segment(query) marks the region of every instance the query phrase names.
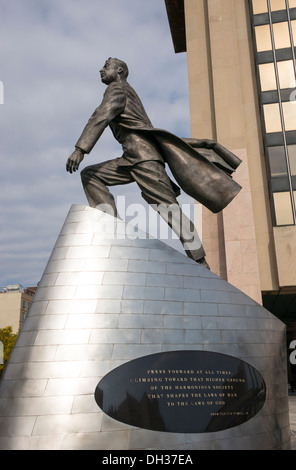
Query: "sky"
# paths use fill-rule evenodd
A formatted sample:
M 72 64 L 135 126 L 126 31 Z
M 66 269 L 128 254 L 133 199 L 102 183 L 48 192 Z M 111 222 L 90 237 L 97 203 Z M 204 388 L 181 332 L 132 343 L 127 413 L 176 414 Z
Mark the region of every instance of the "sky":
M 11 0 L 1 3 L 0 38 L 0 154 L 1 164 L 0 183 L 1 199 L 0 222 L 0 286 L 19 283 L 26 287 L 35 285 L 39 282 L 65 219 L 72 204 L 87 204 L 80 178 L 80 171 L 70 175 L 65 169 L 66 162 L 91 114 L 100 103 L 106 87 L 100 82 L 99 71 L 108 57 L 116 57 L 128 63 L 130 73 L 128 81 L 137 91 L 154 126 L 175 133 L 181 137 L 190 136 L 189 104 L 186 52 L 175 55 L 164 0 Z M 83 161 L 80 168 L 122 155 L 121 149 L 108 127 L 93 150 Z M 126 196 L 127 204 L 143 202 L 136 184 L 111 189 L 115 197 Z M 183 195 L 179 203 L 191 204 L 191 199 Z M 3 101 L 1 90 L 3 86 Z

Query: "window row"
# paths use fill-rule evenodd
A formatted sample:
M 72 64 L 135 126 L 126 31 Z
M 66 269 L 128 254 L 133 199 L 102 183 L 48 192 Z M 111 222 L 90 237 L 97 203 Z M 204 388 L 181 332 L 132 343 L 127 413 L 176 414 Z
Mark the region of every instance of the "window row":
M 282 121 L 279 103 L 275 103 L 263 105 L 263 109 L 266 134 L 271 133 L 296 130 L 296 102 L 291 95 L 291 101 L 287 102 L 284 102 L 281 104 L 283 113 L 283 124 L 282 126 Z M 284 124 L 284 130 L 283 128 Z
M 291 193 L 287 191 L 288 192 L 277 192 L 273 193 L 274 209 L 275 209 L 276 225 L 280 226 L 285 225 L 294 225 L 293 210 Z M 293 191 L 294 206 L 296 204 L 296 191 Z
M 268 11 L 268 7 L 267 0 L 254 0 L 252 1 L 253 7 L 253 12 L 254 14 L 258 14 L 267 13 Z M 272 13 L 274 11 L 285 10 L 286 8 L 286 1 L 284 0 L 270 0 L 270 5 Z M 293 8 L 296 7 L 296 0 L 288 0 L 288 4 L 289 8 Z
M 294 64 L 292 60 L 286 60 L 288 61 L 277 62 L 277 70 L 279 81 L 280 89 L 295 88 L 295 73 Z M 259 64 L 259 72 L 261 88 L 261 91 L 269 91 L 277 89 L 277 85 L 275 65 L 274 63 L 268 63 L 264 64 Z
M 273 23 L 273 31 L 275 47 L 277 49 L 282 49 L 291 47 L 291 40 L 289 26 L 288 22 L 282 22 L 278 23 Z M 272 51 L 272 42 L 270 26 L 269 23 L 265 25 L 257 26 L 255 28 L 255 33 L 257 49 L 257 52 Z M 293 39 L 294 46 L 296 46 L 296 20 L 292 20 L 291 24 Z
M 22 300 L 22 307 L 20 307 L 24 310 L 29 310 L 30 306 L 31 306 L 31 302 L 27 301 L 27 302 L 24 300 Z
M 288 145 L 287 148 L 288 158 L 288 162 L 286 158 L 285 147 L 281 146 L 271 147 L 267 148 L 270 169 L 270 173 L 272 178 L 276 178 L 285 177 L 288 173 L 288 169 L 287 165 L 289 165 L 291 176 L 296 176 L 296 145 Z
M 295 137 L 296 131 L 296 74 L 295 57 L 296 37 L 296 21 L 295 10 L 287 11 L 296 7 L 296 0 L 252 0 L 253 14 L 258 16 L 253 18 L 255 56 L 258 69 L 260 101 L 265 128 L 264 139 L 268 164 L 268 172 L 275 226 L 294 225 L 296 221 L 296 141 Z

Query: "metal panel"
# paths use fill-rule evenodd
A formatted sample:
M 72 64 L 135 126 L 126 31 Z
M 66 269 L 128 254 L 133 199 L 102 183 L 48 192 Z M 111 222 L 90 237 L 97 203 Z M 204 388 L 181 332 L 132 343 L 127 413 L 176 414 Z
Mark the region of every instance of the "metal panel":
M 141 238 L 132 241 L 116 240 L 117 232 L 124 233 L 125 223 L 104 216 L 99 210 L 75 204 L 70 210 L 55 248 L 46 267 L 38 290 L 0 385 L 0 449 L 172 449 L 257 449 L 285 449 L 289 447 L 288 401 L 285 374 L 285 327 L 280 321 L 247 296 L 206 269 L 159 241 Z M 185 350 L 201 350 L 233 355 L 249 363 L 261 373 L 267 385 L 268 398 L 261 412 L 244 425 L 207 436 L 203 434 L 174 434 L 137 429 L 109 418 L 96 406 L 93 396 L 96 384 L 110 371 L 128 361 L 154 353 Z M 100 227 L 108 230 L 100 237 Z M 79 246 L 70 243 L 86 243 Z

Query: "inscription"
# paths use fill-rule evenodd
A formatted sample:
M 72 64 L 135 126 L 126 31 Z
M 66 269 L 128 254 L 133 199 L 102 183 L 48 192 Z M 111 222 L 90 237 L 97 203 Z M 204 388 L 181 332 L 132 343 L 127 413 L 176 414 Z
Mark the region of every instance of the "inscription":
M 192 369 L 149 369 L 140 377 L 133 377 L 128 380 L 132 384 L 148 384 L 147 397 L 150 400 L 160 400 L 164 401 L 167 407 L 196 407 L 217 405 L 223 406 L 229 398 L 237 398 L 239 395 L 237 384 L 247 383 L 245 378 L 234 378 L 235 371 L 218 369 L 214 370 Z M 248 412 L 243 413 L 239 411 L 231 412 L 231 415 L 248 415 Z M 212 412 L 211 416 L 225 415 L 225 412 Z M 213 384 L 221 381 L 222 385 L 215 385 Z M 229 384 L 224 385 L 226 377 Z M 202 383 L 202 385 L 197 385 L 197 383 Z
M 257 414 L 264 404 L 266 393 L 264 381 L 260 375 L 252 366 L 234 357 L 211 352 L 199 351 L 177 351 L 156 354 L 140 358 L 129 362 L 113 370 L 100 381 L 95 392 L 95 399 L 104 412 L 115 419 L 134 426 L 161 431 L 190 433 L 207 432 L 213 432 L 236 426 L 245 422 Z

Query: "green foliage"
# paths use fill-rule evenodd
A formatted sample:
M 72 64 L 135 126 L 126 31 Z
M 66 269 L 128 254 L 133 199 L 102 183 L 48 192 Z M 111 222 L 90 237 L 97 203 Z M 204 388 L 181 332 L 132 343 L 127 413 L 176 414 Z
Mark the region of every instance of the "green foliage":
M 12 332 L 12 328 L 13 327 L 9 326 L 8 327 L 1 329 L 0 330 L 0 376 L 2 374 L 6 364 L 7 363 L 18 336 L 18 332 L 16 335 Z M 2 355 L 2 351 L 3 353 L 3 358 Z M 1 363 L 4 362 L 3 364 Z

